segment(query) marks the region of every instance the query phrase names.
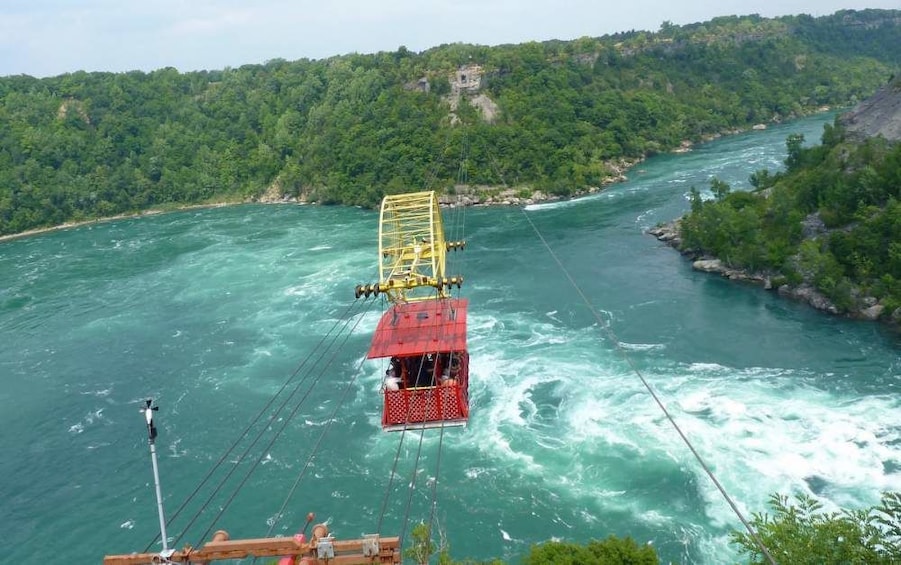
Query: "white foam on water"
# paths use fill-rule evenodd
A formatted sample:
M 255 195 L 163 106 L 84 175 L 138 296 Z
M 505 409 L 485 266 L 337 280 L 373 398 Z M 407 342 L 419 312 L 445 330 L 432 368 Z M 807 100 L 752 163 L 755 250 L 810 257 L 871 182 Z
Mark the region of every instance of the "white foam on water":
M 529 204 L 523 207 L 523 210 L 528 211 L 540 211 L 557 209 L 572 206 L 574 201 L 572 200 L 561 200 L 559 201 L 545 202 L 537 204 Z
M 635 374 L 611 351 L 598 350 L 594 333 L 564 329 L 553 323 L 552 311 L 545 320 L 529 323 L 507 316 L 501 337 L 494 328 L 502 323 L 489 316 L 472 318 L 472 422 L 464 441 L 506 468 L 512 466 L 564 498 L 592 502 L 607 511 L 622 510 L 651 528 L 676 530 L 685 526 L 687 542 L 709 562 L 734 561 L 736 551 L 723 532 L 742 526 Z M 820 499 L 828 510 L 874 504 L 883 490 L 901 490 L 901 472 L 891 471 L 901 465 L 901 425 L 895 419 L 900 400 L 888 395 L 849 397 L 830 392 L 826 376 L 821 389 L 812 385 L 817 376 L 778 368 L 757 367 L 734 369 L 715 363 L 695 363 L 648 370 L 644 376 L 744 514 L 766 510 L 770 493 L 805 493 Z M 643 470 L 657 469 L 666 476 L 691 478 L 684 494 L 620 488 L 633 482 L 622 473 L 637 473 L 638 486 L 657 479 Z M 623 344 L 623 349 L 640 355 L 664 350 L 664 344 Z M 480 350 L 481 334 L 504 343 Z
M 493 469 L 481 467 L 476 467 L 474 468 L 467 468 L 464 472 L 465 476 L 469 479 L 477 479 L 484 475 L 489 474 L 495 470 Z
M 621 342 L 617 345 L 623 349 L 630 351 L 648 351 L 661 350 L 665 349 L 665 344 L 657 344 L 629 343 Z
M 112 423 L 103 416 L 104 408 L 100 408 L 89 412 L 78 422 L 69 426 L 68 428 L 68 432 L 75 435 L 83 433 L 87 427 L 97 423 Z M 102 394 L 85 393 L 103 397 Z

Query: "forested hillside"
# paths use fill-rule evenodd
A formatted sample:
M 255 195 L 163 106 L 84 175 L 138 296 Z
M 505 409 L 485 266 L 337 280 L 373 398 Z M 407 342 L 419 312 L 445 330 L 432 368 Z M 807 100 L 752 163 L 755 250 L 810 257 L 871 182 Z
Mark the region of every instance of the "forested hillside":
M 535 188 L 565 195 L 601 184 L 618 160 L 637 158 L 721 133 L 807 113 L 825 105 L 848 105 L 873 93 L 901 65 L 901 11 L 844 11 L 827 17 L 729 17 L 683 27 L 664 23 L 658 32 L 631 32 L 597 38 L 491 47 L 453 44 L 414 54 L 401 46 L 397 51 L 290 62 L 279 60 L 232 69 L 185 73 L 169 68 L 147 73 L 75 73 L 44 79 L 21 76 L 0 78 L 0 234 L 163 206 L 255 198 L 267 193 L 326 203 L 375 205 L 383 194 L 427 188 L 450 190 L 455 182 Z

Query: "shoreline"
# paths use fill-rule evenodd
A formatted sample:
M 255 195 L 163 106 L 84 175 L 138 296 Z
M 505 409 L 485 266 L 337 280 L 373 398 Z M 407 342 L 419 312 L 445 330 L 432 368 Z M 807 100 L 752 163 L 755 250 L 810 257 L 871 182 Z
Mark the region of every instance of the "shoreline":
M 44 234 L 59 231 L 81 227 L 87 225 L 97 224 L 126 219 L 131 219 L 193 209 L 212 208 L 224 207 L 234 205 L 242 204 L 247 202 L 220 202 L 222 203 L 204 204 L 195 204 L 176 207 L 169 209 L 151 209 L 140 212 L 125 214 L 119 214 L 112 216 L 87 220 L 71 222 L 67 222 L 59 225 L 41 228 L 36 228 L 12 234 L 0 235 L 0 244 L 5 242 Z
M 600 187 L 589 187 L 566 197 L 550 195 L 537 190 L 531 190 L 531 194 L 525 198 L 517 195 L 530 190 L 528 187 L 514 188 L 458 186 L 456 194 L 441 194 L 438 196 L 441 207 L 469 206 L 524 206 L 535 203 L 574 199 L 596 193 L 611 185 L 625 180 L 624 173 L 641 161 L 637 161 L 624 168 Z M 264 195 L 257 199 L 241 201 L 229 201 L 201 204 L 195 204 L 153 209 L 138 212 L 80 221 L 67 222 L 59 225 L 32 229 L 12 234 L 0 235 L 0 244 L 10 241 L 96 224 L 196 209 L 217 208 L 247 204 L 270 205 L 320 205 L 292 197 L 268 198 Z
M 602 181 L 600 186 L 588 186 L 568 196 L 549 195 L 539 190 L 531 189 L 526 185 L 516 188 L 496 186 L 455 186 L 455 193 L 438 195 L 441 206 L 526 206 L 531 204 L 575 199 L 600 192 L 609 186 L 627 180 L 625 174 L 650 156 L 646 155 L 640 158 L 630 159 L 623 158 L 605 163 L 612 173 Z M 193 209 L 213 208 L 246 204 L 296 204 L 300 205 L 315 204 L 295 197 L 273 197 L 265 192 L 254 199 L 241 201 L 228 201 L 151 209 L 144 211 L 74 222 L 68 222 L 55 226 L 31 229 L 13 234 L 0 235 L 0 243 L 92 224 Z M 757 124 L 745 129 L 739 128 L 706 136 L 697 142 L 683 140 L 679 146 L 672 149 L 667 153 L 678 154 L 690 152 L 697 143 L 706 143 L 728 135 L 734 135 L 765 128 L 766 124 Z M 824 106 L 800 117 L 833 111 L 835 109 Z M 528 197 L 518 196 L 526 192 L 531 192 Z
M 874 297 L 860 295 L 859 303 L 855 307 L 844 310 L 839 308 L 830 300 L 815 288 L 811 281 L 806 280 L 799 284 L 789 284 L 781 273 L 765 271 L 754 272 L 743 268 L 730 267 L 719 258 L 684 248 L 681 236 L 681 217 L 671 221 L 663 223 L 644 231 L 662 243 L 678 252 L 690 262 L 693 270 L 720 276 L 734 282 L 750 284 L 769 292 L 774 292 L 781 297 L 806 304 L 814 309 L 830 315 L 863 321 L 882 323 L 890 328 L 901 329 L 901 308 L 896 312 L 886 312 L 884 306 Z

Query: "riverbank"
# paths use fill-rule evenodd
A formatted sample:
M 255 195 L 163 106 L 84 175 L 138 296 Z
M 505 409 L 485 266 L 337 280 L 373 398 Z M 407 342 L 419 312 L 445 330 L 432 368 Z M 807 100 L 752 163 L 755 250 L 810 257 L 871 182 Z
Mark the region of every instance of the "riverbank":
M 611 160 L 604 163 L 609 173 L 598 186 L 589 186 L 565 196 L 551 194 L 526 186 L 512 188 L 505 186 L 455 185 L 452 193 L 439 195 L 439 203 L 444 207 L 465 206 L 526 206 L 539 203 L 573 199 L 597 193 L 609 186 L 626 180 L 626 173 L 645 160 L 645 156 L 640 158 Z M 98 223 L 184 210 L 208 208 L 251 203 L 272 204 L 316 204 L 306 200 L 303 196 L 299 198 L 282 194 L 280 187 L 274 184 L 260 195 L 251 199 L 166 207 L 139 212 L 65 223 L 55 226 L 32 229 L 13 234 L 0 235 L 0 243 L 7 241 Z M 726 136 L 740 134 L 749 131 L 766 129 L 766 124 L 757 124 L 744 129 L 737 128 L 705 136 L 699 142 L 706 143 Z M 695 144 L 689 140 L 684 140 L 678 147 L 671 149 L 671 153 L 686 153 L 691 151 Z M 822 106 L 810 114 L 815 114 L 832 111 L 830 107 Z
M 218 202 L 220 203 L 197 204 L 173 207 L 162 209 L 151 209 L 140 212 L 127 214 L 120 214 L 112 216 L 81 221 L 69 222 L 55 226 L 41 228 L 37 228 L 12 234 L 0 235 L 0 243 L 4 242 L 52 232 L 114 221 L 156 215 L 171 212 L 194 209 L 214 208 L 239 204 L 243 202 Z
M 601 186 L 585 188 L 567 196 L 554 195 L 526 187 L 514 188 L 487 186 L 455 185 L 453 194 L 439 195 L 439 204 L 445 207 L 464 206 L 524 206 L 536 203 L 576 198 L 598 192 L 610 185 L 626 180 L 625 173 L 644 159 L 635 160 L 623 160 L 612 167 L 613 174 L 604 179 Z M 316 204 L 297 198 L 268 191 L 259 197 L 248 200 L 232 201 L 169 207 L 161 209 L 153 209 L 140 212 L 66 223 L 55 226 L 33 229 L 13 234 L 0 235 L 0 243 L 7 241 L 94 224 L 193 209 L 212 208 L 254 203 L 261 204 Z
M 647 230 L 648 234 L 652 235 L 662 242 L 678 251 L 690 261 L 694 270 L 716 274 L 734 281 L 747 283 L 760 286 L 765 290 L 777 292 L 780 296 L 804 303 L 818 310 L 834 315 L 869 321 L 878 321 L 883 322 L 897 329 L 901 327 L 901 308 L 885 316 L 885 308 L 875 297 L 863 295 L 859 288 L 852 293 L 856 299 L 856 306 L 848 310 L 841 310 L 827 297 L 818 291 L 809 280 L 797 285 L 789 284 L 783 274 L 765 271 L 755 272 L 729 266 L 718 258 L 698 253 L 694 250 L 685 248 L 681 236 L 681 219 L 677 219 Z

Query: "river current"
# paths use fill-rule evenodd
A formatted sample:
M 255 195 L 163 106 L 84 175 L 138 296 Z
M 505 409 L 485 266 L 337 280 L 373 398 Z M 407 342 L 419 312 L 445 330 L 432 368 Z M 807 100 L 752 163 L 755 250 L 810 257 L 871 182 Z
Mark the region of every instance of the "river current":
M 680 255 L 644 232 L 687 211 L 690 187 L 706 191 L 712 175 L 743 189 L 754 170 L 780 168 L 790 132 L 817 142 L 828 114 L 697 145 L 691 153 L 651 157 L 630 172 L 627 181 L 585 198 L 527 206 L 446 210 L 448 231 L 467 240 L 467 250 L 453 254 L 452 268 L 466 276 L 461 295 L 470 300 L 471 418 L 468 427 L 413 434 L 383 433 L 379 424 L 381 363 L 363 359 L 382 306 L 374 298 L 355 308 L 353 286 L 375 280 L 378 213 L 338 207 L 248 205 L 185 211 L 88 225 L 0 243 L 0 519 L 5 563 L 100 563 L 104 554 L 143 551 L 159 530 L 142 400 L 151 397 L 159 404 L 157 446 L 166 513 L 171 517 L 221 458 L 224 463 L 168 528 L 171 542 L 197 544 L 207 528 L 225 528 L 235 538 L 294 533 L 310 510 L 344 539 L 375 531 L 396 536 L 433 514 L 455 557 L 515 561 L 533 544 L 554 538 L 581 542 L 617 534 L 655 545 L 663 561 L 712 565 L 740 560 L 727 538 L 742 525 L 638 379 L 643 375 L 744 514 L 765 510 L 770 493 L 814 495 L 829 509 L 874 504 L 883 490 L 901 490 L 900 338 L 876 324 L 834 318 L 756 287 L 697 272 Z M 315 375 L 270 423 L 266 405 L 285 385 Z M 263 424 L 228 450 L 261 412 Z M 330 342 L 346 321 L 356 329 Z M 583 293 L 605 323 L 600 324 L 579 294 Z M 256 470 L 228 500 L 252 466 Z M 550 255 L 532 223 L 561 263 Z

